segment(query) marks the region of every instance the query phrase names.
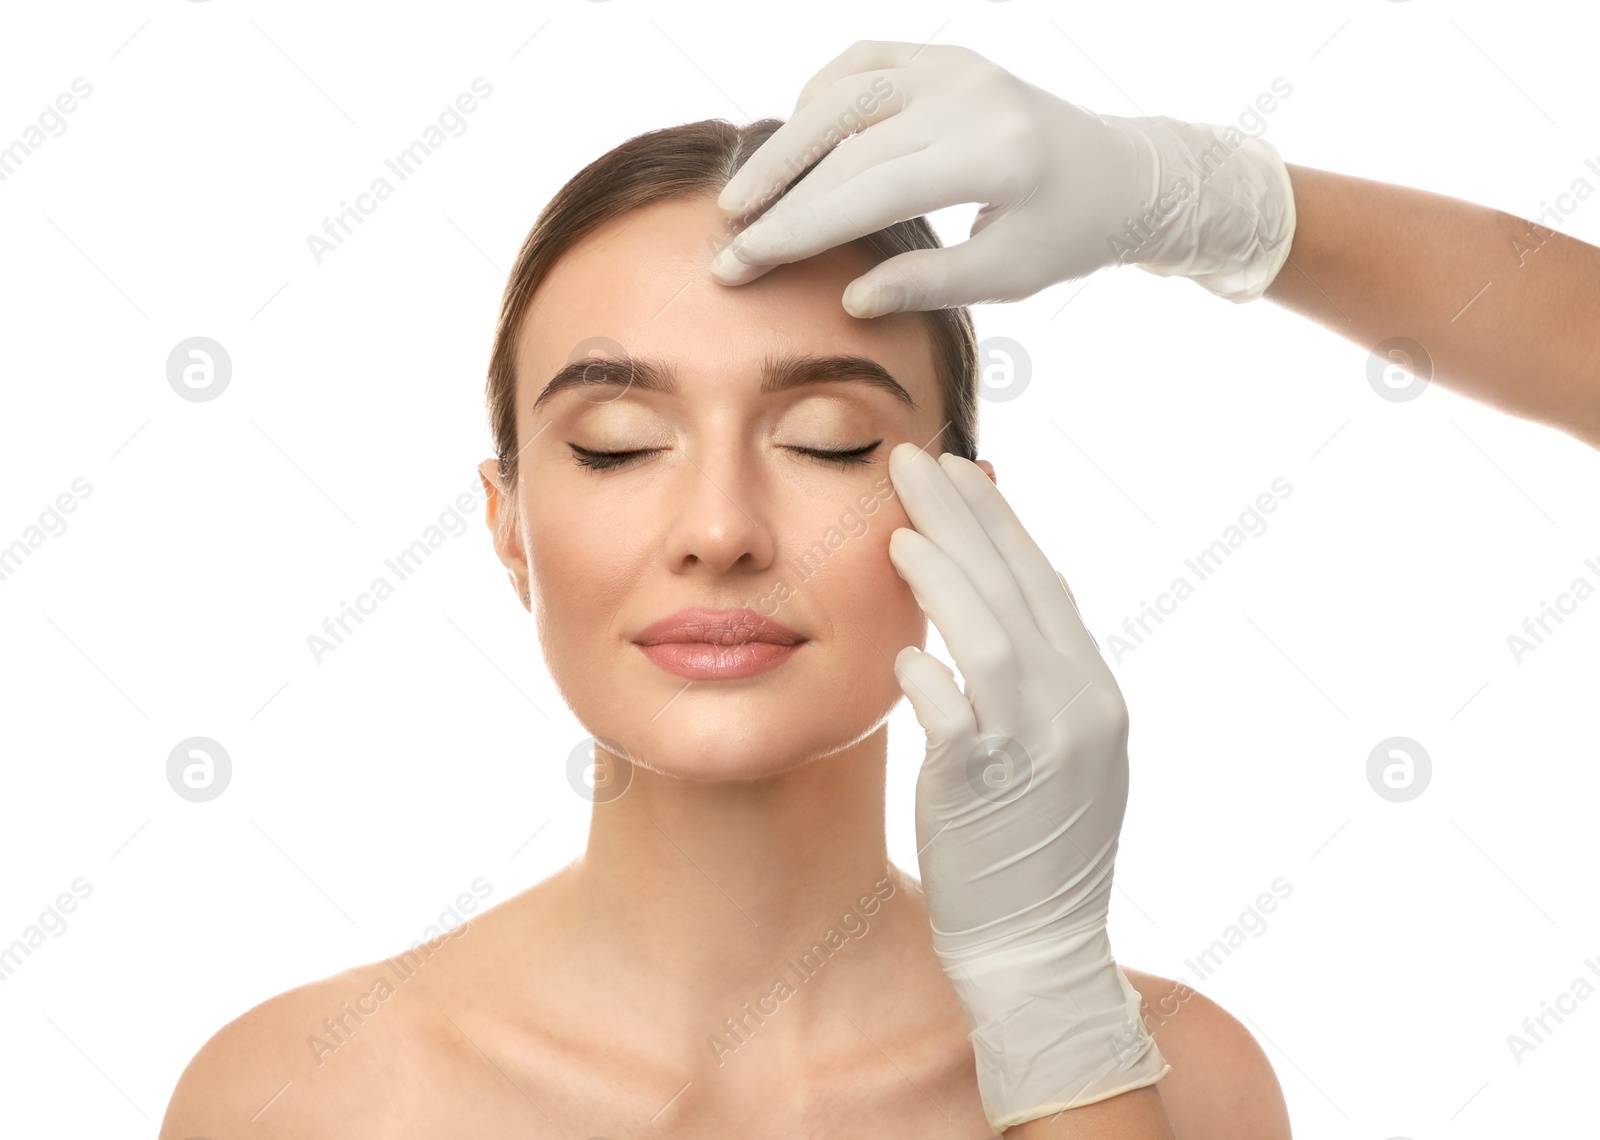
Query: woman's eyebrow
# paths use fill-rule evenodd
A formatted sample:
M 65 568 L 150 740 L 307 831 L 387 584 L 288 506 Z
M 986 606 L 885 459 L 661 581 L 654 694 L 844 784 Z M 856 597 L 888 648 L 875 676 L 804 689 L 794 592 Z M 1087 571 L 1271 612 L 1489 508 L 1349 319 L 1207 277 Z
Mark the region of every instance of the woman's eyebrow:
M 859 355 L 782 355 L 769 355 L 763 362 L 762 395 L 774 394 L 810 384 L 845 381 L 863 383 L 886 391 L 913 409 L 918 407 L 908 390 L 876 360 Z M 533 412 L 563 390 L 593 387 L 635 388 L 671 395 L 678 391 L 672 368 L 661 361 L 640 357 L 624 359 L 597 356 L 570 362 L 553 375 L 532 405 Z

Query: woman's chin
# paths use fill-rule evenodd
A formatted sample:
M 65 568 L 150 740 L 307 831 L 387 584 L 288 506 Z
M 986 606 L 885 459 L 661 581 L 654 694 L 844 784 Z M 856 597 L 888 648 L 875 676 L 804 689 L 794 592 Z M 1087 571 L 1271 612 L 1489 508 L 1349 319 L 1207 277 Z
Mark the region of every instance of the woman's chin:
M 831 730 L 826 737 L 813 737 L 818 725 L 812 702 L 805 709 L 796 711 L 791 726 L 787 717 L 742 717 L 722 730 L 704 725 L 694 732 L 671 726 L 664 731 L 656 724 L 644 733 L 616 736 L 617 743 L 626 748 L 637 765 L 659 775 L 694 782 L 711 782 L 770 778 L 840 752 L 869 735 L 887 716 L 887 708 L 877 717 L 865 717 L 858 732 L 849 732 L 849 725 L 835 722 L 825 726 Z M 850 734 L 837 735 L 842 728 Z
M 806 759 L 801 757 L 786 758 L 767 753 L 757 756 L 745 754 L 711 756 L 701 755 L 674 755 L 651 765 L 652 771 L 671 778 L 697 783 L 710 783 L 768 778 L 805 764 Z

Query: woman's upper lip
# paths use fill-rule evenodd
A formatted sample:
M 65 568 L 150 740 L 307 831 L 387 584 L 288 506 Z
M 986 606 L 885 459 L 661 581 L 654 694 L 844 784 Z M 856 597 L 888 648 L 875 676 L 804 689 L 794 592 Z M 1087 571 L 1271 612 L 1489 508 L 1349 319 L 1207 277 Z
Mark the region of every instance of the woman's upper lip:
M 655 645 L 665 643 L 706 643 L 728 645 L 756 642 L 786 645 L 799 643 L 805 639 L 781 623 L 748 608 L 718 610 L 701 607 L 690 607 L 674 613 L 647 626 L 632 639 L 639 645 Z

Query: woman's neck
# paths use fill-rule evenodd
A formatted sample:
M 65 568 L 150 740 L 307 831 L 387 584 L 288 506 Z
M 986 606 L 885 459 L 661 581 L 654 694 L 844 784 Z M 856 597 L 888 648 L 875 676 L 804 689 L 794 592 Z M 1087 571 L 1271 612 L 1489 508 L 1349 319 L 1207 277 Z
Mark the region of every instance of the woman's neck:
M 594 807 L 586 851 L 570 868 L 560 907 L 563 945 L 660 1036 L 660 1048 L 691 1050 L 719 1067 L 726 1062 L 715 1038 L 735 1052 L 759 1040 L 770 1061 L 791 1060 L 838 1031 L 837 1009 L 848 1008 L 860 1019 L 906 995 L 907 984 L 940 979 L 919 891 L 887 859 L 884 832 L 885 725 L 839 753 L 802 764 L 778 775 L 745 781 L 691 782 L 636 768 L 623 795 Z

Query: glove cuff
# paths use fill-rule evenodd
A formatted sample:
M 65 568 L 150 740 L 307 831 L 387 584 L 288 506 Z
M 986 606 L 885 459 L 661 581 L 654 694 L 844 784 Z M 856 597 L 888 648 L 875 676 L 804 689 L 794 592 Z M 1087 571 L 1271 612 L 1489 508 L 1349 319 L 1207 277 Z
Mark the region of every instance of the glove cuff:
M 1293 191 L 1287 168 L 1275 147 L 1262 137 L 1243 135 L 1237 128 L 1188 123 L 1165 117 L 1120 121 L 1145 152 L 1147 206 L 1139 219 L 1130 219 L 1130 235 L 1137 243 L 1124 259 L 1157 276 L 1188 276 L 1210 292 L 1238 304 L 1259 298 L 1275 278 L 1291 249 L 1296 220 Z
M 959 962 L 940 957 L 970 1023 L 978 1083 L 985 1114 L 996 1136 L 1014 1124 L 1095 1102 L 1154 1083 L 1171 1071 L 1141 1019 L 1141 998 L 1112 958 L 1104 923 L 1026 945 L 993 950 Z

